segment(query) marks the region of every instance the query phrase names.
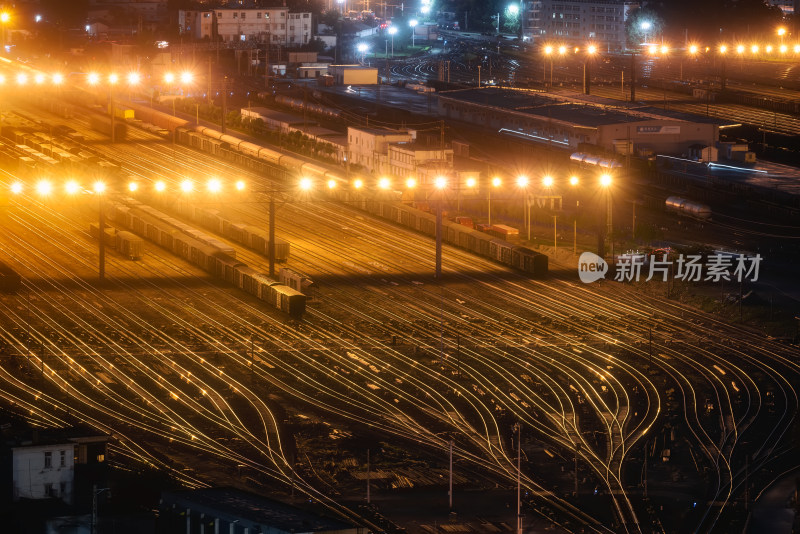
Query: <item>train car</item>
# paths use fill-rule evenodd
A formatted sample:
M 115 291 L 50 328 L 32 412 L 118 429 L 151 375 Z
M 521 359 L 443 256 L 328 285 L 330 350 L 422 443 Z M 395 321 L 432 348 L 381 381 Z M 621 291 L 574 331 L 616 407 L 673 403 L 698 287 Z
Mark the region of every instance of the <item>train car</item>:
M 518 238 L 519 230 L 504 225 L 482 228 L 493 235 L 470 229 L 465 225 L 445 221 L 443 225 L 443 241 L 539 277 L 544 277 L 548 272 L 548 257 L 524 248 L 514 253 L 515 244 L 510 243 Z M 334 188 L 326 190 L 329 197 L 429 236 L 436 236 L 436 219 L 434 215 L 409 206 L 370 198 L 364 192 Z M 203 136 L 201 150 L 224 158 L 235 163 L 253 165 L 252 158 L 253 146 L 242 145 L 242 140 L 207 127 L 194 126 L 194 133 Z M 271 164 L 276 163 L 300 175 L 319 180 L 333 179 L 341 183 L 347 182 L 341 176 L 320 166 L 263 146 L 257 153 L 257 158 Z M 243 230 L 247 235 L 243 243 L 266 256 L 268 238 L 265 231 L 255 227 L 249 226 L 244 228 L 239 227 L 235 231 Z M 288 242 L 285 258 L 276 240 L 276 258 L 279 262 L 288 257 Z M 181 132 L 180 139 L 184 142 L 191 138 Z M 225 146 L 212 144 L 224 142 Z
M 499 224 L 495 224 L 490 227 L 487 233 L 490 235 L 506 241 L 517 241 L 519 238 L 519 230 L 515 228 L 505 225 Z
M 127 231 L 119 231 L 116 235 L 116 250 L 122 255 L 132 260 L 137 260 L 141 259 L 143 250 L 143 242 L 141 238 Z
M 94 116 L 90 120 L 90 125 L 91 129 L 110 137 L 111 135 L 111 122 L 109 118 Z M 122 140 L 126 138 L 127 134 L 127 126 L 124 122 L 116 121 L 114 123 L 115 140 Z
M 532 275 L 536 278 L 542 278 L 547 275 L 549 267 L 549 258 L 545 255 L 521 246 L 513 246 L 511 250 L 512 254 L 511 266 Z
M 15 293 L 21 288 L 21 276 L 5 262 L 0 261 L 0 291 L 7 293 Z
M 299 292 L 287 286 L 281 285 L 275 285 L 271 287 L 274 288 L 276 295 L 276 306 L 280 308 L 283 312 L 295 317 L 299 317 L 305 312 L 306 296 Z
M 144 123 L 150 124 L 164 130 L 171 132 L 175 131 L 179 128 L 187 128 L 189 121 L 179 118 L 167 113 L 142 105 L 134 103 L 127 103 L 126 107 L 130 109 L 136 119 Z
M 104 245 L 111 247 L 116 247 L 116 238 L 117 230 L 113 227 L 108 225 L 104 225 Z M 99 239 L 100 234 L 99 223 L 91 223 L 89 227 L 89 232 L 91 237 L 95 239 Z
M 289 268 L 281 268 L 279 272 L 279 279 L 281 283 L 297 291 L 301 292 L 307 296 L 312 296 L 316 290 L 316 286 L 312 279 L 304 274 Z
M 269 237 L 267 231 L 262 228 L 250 225 L 243 226 L 245 237 L 243 244 L 256 251 L 261 255 L 268 256 Z M 284 262 L 288 260 L 290 253 L 290 243 L 282 239 L 275 237 L 275 260 L 279 262 Z
M 712 210 L 708 205 L 696 202 L 675 196 L 669 196 L 665 202 L 665 207 L 667 211 L 680 215 L 700 220 L 710 220 L 712 215 Z
M 490 258 L 501 263 L 511 266 L 513 266 L 512 262 L 513 258 L 512 251 L 514 245 L 502 239 L 492 239 L 490 242 Z

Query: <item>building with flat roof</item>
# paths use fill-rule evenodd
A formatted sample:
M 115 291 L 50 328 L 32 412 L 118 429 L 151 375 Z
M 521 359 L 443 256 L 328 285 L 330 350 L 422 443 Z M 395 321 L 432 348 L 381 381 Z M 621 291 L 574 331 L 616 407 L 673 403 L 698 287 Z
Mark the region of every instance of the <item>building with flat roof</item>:
M 592 42 L 602 50 L 617 50 L 624 49 L 626 45 L 626 29 L 625 25 L 629 12 L 640 5 L 639 2 L 624 0 L 536 0 L 525 3 L 522 19 L 524 36 L 535 40 L 581 46 L 588 42 Z
M 231 488 L 207 488 L 195 490 L 162 492 L 160 508 L 160 526 L 162 532 L 222 532 L 234 534 L 253 533 L 288 534 L 292 533 L 337 534 L 366 534 L 367 529 L 355 526 L 333 518 L 323 517 L 308 511 L 254 494 Z
M 717 118 L 691 115 L 633 104 L 621 104 L 616 101 L 577 94 L 551 94 L 534 91 L 502 88 L 476 88 L 439 93 L 438 108 L 440 116 L 479 125 L 498 133 L 573 152 L 590 145 L 610 152 L 648 154 L 653 153 L 687 155 L 692 145 L 716 146 L 720 128 L 737 125 Z
M 289 7 L 267 7 L 252 9 L 221 7 L 214 10 L 178 10 L 178 20 L 181 33 L 190 35 L 197 39 L 209 38 L 213 40 L 217 36 L 225 42 L 269 42 L 289 46 L 298 46 L 308 43 L 313 37 L 310 12 L 300 13 L 289 13 Z

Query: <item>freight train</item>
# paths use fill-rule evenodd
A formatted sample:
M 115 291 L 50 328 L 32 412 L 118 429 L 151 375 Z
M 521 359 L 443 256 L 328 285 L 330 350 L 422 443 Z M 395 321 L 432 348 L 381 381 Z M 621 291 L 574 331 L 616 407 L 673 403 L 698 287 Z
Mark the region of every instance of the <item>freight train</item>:
M 708 205 L 696 202 L 675 196 L 669 196 L 665 202 L 665 207 L 667 211 L 691 218 L 705 221 L 711 219 L 712 213 L 711 209 Z
M 323 184 L 333 181 L 340 186 L 347 183 L 340 175 L 321 166 L 306 162 L 302 159 L 251 143 L 206 127 L 178 128 L 176 132 L 178 142 L 185 144 L 263 173 L 271 177 L 282 178 L 280 167 L 284 167 L 294 174 L 310 178 Z M 546 277 L 548 270 L 548 257 L 525 247 L 519 246 L 456 223 L 443 222 L 443 241 L 523 271 L 537 278 Z M 417 209 L 397 202 L 375 202 L 370 197 L 370 193 L 351 190 L 345 187 L 325 188 L 326 193 L 336 199 L 430 236 L 435 236 L 435 216 Z
M 143 247 L 141 238 L 127 231 L 119 231 L 115 228 L 110 226 L 104 225 L 104 244 L 115 249 L 123 256 L 133 260 L 141 259 Z M 98 239 L 100 234 L 98 223 L 92 223 L 90 226 L 90 234 L 93 238 Z
M 287 171 L 297 176 L 308 177 L 321 184 L 333 182 L 339 187 L 327 188 L 327 193 L 337 199 L 379 215 L 398 224 L 431 236 L 435 236 L 435 220 L 434 216 L 412 207 L 398 203 L 371 201 L 369 193 L 347 190 L 348 181 L 338 173 L 304 159 L 253 143 L 208 127 L 192 124 L 164 113 L 148 110 L 147 120 L 156 126 L 174 131 L 175 141 L 263 174 L 268 178 L 283 179 Z M 546 277 L 548 270 L 548 257 L 529 249 L 450 222 L 444 222 L 444 233 L 443 240 L 447 243 L 520 270 L 538 278 Z M 136 110 L 139 118 L 138 106 L 130 106 Z
M 262 256 L 269 257 L 269 232 L 262 228 L 233 221 L 219 210 L 195 206 L 188 203 L 182 203 L 170 204 L 170 199 L 162 195 L 155 195 L 149 200 L 163 206 L 167 206 L 181 216 L 205 228 L 256 251 Z M 275 261 L 284 262 L 289 259 L 290 251 L 290 243 L 285 240 L 275 237 Z
M 177 228 L 173 223 L 160 219 L 156 210 L 142 211 L 142 204 L 130 206 L 117 201 L 108 205 L 108 216 L 115 224 L 130 229 L 212 275 L 228 282 L 289 315 L 297 319 L 301 318 L 306 306 L 306 295 L 278 282 L 238 261 L 235 257 L 215 246 L 210 245 Z

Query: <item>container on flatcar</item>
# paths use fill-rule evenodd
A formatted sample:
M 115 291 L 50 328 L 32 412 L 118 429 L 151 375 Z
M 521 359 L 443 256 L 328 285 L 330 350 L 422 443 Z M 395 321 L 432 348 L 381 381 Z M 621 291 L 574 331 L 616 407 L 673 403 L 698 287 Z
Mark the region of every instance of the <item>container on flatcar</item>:
M 515 228 L 505 225 L 500 224 L 496 224 L 491 226 L 487 232 L 488 233 L 493 236 L 507 241 L 515 241 L 519 239 L 519 230 Z

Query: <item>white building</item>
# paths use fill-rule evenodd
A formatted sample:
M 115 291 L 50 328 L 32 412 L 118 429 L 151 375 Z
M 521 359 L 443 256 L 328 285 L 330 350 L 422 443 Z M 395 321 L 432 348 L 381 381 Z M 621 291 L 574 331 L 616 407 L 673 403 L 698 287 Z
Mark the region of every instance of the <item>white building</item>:
M 348 148 L 350 155 L 349 160 L 351 164 L 357 164 L 363 166 L 368 172 L 381 175 L 391 173 L 388 156 L 390 143 L 401 142 L 412 142 L 415 138 L 415 132 L 408 130 L 394 130 L 386 128 L 358 128 L 348 127 Z
M 196 39 L 213 39 L 216 34 L 222 41 L 231 43 L 248 41 L 265 42 L 269 39 L 272 43 L 290 46 L 299 46 L 307 43 L 313 38 L 311 22 L 311 13 L 289 13 L 288 7 L 267 7 L 256 9 L 242 9 L 218 8 L 213 11 L 197 11 L 179 10 L 178 16 L 181 33 L 192 35 Z
M 530 2 L 526 8 L 526 15 L 524 19 L 526 35 L 532 35 L 544 41 L 574 45 L 582 45 L 591 41 L 602 50 L 617 50 L 624 49 L 626 44 L 626 33 L 625 22 L 630 11 L 639 6 L 638 2 L 623 0 L 541 0 L 541 2 Z M 538 28 L 533 26 L 539 24 Z
M 29 499 L 59 498 L 68 504 L 72 503 L 73 493 L 75 444 L 67 441 L 63 443 L 25 445 L 12 448 L 12 471 L 13 497 L 14 501 L 24 498 Z
M 415 178 L 420 186 L 432 185 L 437 177 L 452 174 L 453 166 L 453 148 L 432 147 L 415 142 L 397 142 L 389 145 L 388 157 L 390 170 L 390 174 L 399 178 Z

